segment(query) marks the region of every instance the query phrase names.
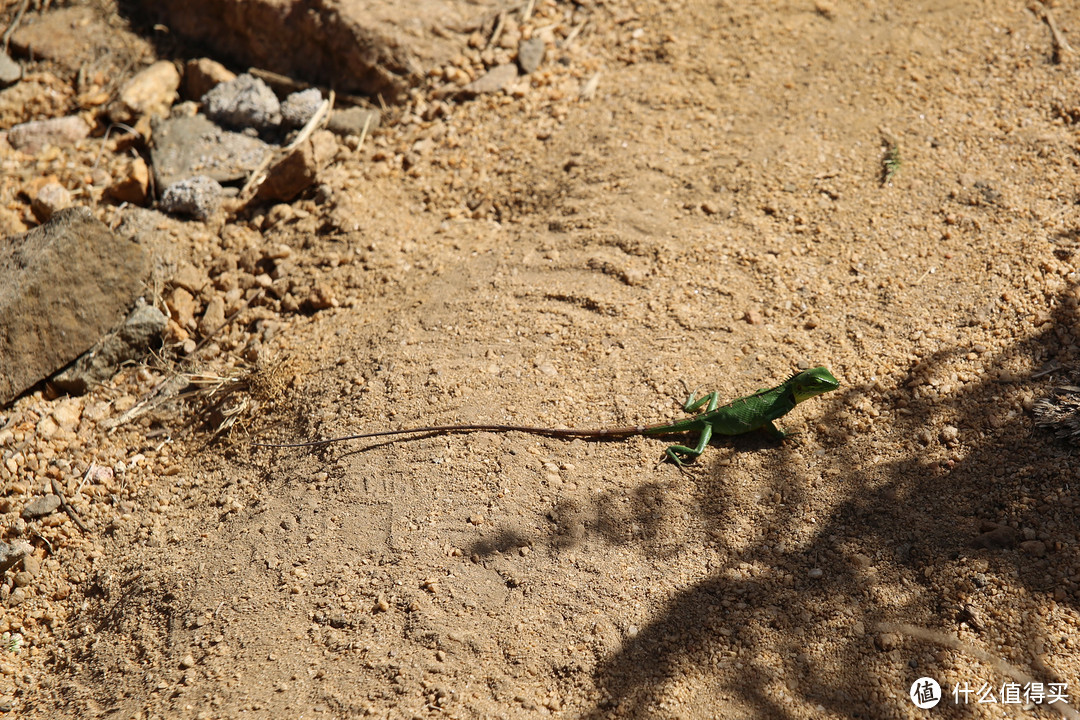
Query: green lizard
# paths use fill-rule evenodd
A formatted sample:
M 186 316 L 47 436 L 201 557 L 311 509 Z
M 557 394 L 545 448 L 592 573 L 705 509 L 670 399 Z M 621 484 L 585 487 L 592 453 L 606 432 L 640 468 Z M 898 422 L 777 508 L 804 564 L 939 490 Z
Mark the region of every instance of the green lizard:
M 669 446 L 666 450 L 667 458 L 680 466 L 700 455 L 714 433 L 722 435 L 738 435 L 761 429 L 777 440 L 787 435 L 775 425 L 775 421 L 789 412 L 799 403 L 816 396 L 837 389 L 839 381 L 823 366 L 796 373 L 780 384 L 770 389 L 763 389 L 718 407 L 718 393 L 714 391 L 700 398 L 691 393 L 683 408 L 688 414 L 706 406 L 704 412 L 672 422 L 649 425 L 591 429 L 569 429 L 497 424 L 464 424 L 425 426 L 394 430 L 385 430 L 296 443 L 257 443 L 256 447 L 299 447 L 320 446 L 349 440 L 405 434 L 471 432 L 507 432 L 512 431 L 558 437 L 574 437 L 593 438 L 664 435 L 695 432 L 699 433 L 697 444 L 693 447 L 677 444 Z

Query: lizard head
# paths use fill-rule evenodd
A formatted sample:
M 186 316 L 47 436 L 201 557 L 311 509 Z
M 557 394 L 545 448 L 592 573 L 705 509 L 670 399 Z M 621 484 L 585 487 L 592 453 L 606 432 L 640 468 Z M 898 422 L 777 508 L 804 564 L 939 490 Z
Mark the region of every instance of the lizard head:
M 796 373 L 788 382 L 796 402 L 798 403 L 838 388 L 839 382 L 826 367 L 817 367 Z

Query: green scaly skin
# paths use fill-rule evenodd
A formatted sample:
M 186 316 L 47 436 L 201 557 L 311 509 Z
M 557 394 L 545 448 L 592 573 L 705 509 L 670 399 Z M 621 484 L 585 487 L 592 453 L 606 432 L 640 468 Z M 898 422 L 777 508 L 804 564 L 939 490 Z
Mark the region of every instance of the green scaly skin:
M 775 421 L 787 414 L 799 403 L 837 388 L 840 382 L 823 366 L 796 373 L 780 384 L 718 406 L 718 393 L 714 391 L 700 398 L 691 393 L 683 408 L 689 414 L 705 407 L 703 412 L 671 423 L 594 429 L 572 429 L 496 424 L 468 424 L 425 426 L 404 429 L 379 431 L 296 443 L 258 443 L 255 447 L 301 447 L 320 446 L 349 440 L 407 434 L 424 434 L 466 432 L 520 432 L 558 437 L 575 437 L 594 438 L 663 435 L 698 432 L 698 441 L 694 447 L 676 444 L 666 448 L 666 457 L 679 466 L 699 457 L 714 434 L 735 436 L 761 429 L 778 441 L 788 435 L 776 426 Z

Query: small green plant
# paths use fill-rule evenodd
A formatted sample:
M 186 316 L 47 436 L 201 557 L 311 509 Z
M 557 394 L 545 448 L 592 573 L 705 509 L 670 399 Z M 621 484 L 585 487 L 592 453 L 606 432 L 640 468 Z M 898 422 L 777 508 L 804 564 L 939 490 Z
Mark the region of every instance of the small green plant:
M 6 650 L 11 653 L 18 654 L 24 643 L 24 637 L 19 633 L 4 632 L 0 637 L 0 644 Z
M 882 185 L 888 184 L 898 172 L 901 166 L 901 160 L 899 146 L 894 143 L 890 143 L 887 147 L 886 155 L 883 160 L 881 181 Z

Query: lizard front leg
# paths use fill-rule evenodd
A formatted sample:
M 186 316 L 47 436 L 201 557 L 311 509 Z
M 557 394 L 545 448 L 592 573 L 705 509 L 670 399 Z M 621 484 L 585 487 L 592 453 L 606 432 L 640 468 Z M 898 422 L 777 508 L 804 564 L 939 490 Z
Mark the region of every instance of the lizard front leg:
M 776 440 L 781 440 L 793 433 L 788 433 L 782 430 L 772 421 L 767 421 L 760 429 L 762 430 L 770 437 Z

